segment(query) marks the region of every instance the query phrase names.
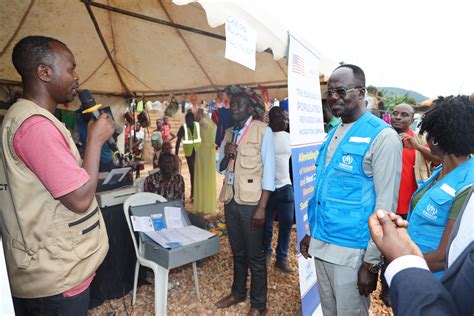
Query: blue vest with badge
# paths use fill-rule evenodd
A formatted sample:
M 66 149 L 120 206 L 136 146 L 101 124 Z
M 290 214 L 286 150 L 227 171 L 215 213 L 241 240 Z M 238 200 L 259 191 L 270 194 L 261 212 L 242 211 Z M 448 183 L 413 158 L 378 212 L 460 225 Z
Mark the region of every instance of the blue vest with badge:
M 321 147 L 316 163 L 316 174 L 315 193 L 308 206 L 308 218 L 312 236 L 321 241 L 351 248 L 366 249 L 370 235 L 367 224 L 368 218 L 373 212 L 376 204 L 376 196 L 372 177 L 365 174 L 363 167 L 364 156 L 379 133 L 385 128 L 390 127 L 387 123 L 377 118 L 368 111 L 357 120 L 344 137 L 335 151 L 328 165 L 325 167 L 327 148 L 337 128 L 333 128 L 329 133 L 326 140 Z
M 410 206 L 408 233 L 423 253 L 429 253 L 437 250 L 449 218 L 450 210 L 455 198 L 456 194 L 462 191 L 462 189 L 474 183 L 474 159 L 469 159 L 450 172 L 425 192 L 416 205 L 414 209 Z M 438 176 L 442 169 L 442 165 L 435 169 L 435 170 L 430 178 L 419 187 L 415 194 L 430 185 Z M 441 278 L 443 271 L 434 273 L 436 277 Z

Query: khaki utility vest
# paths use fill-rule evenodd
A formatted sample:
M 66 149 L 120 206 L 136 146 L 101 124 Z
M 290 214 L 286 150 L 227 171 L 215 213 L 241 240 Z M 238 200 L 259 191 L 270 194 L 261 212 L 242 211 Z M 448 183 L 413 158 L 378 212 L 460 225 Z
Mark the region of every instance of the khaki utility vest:
M 431 166 L 432 166 L 431 162 L 426 160 L 419 150 L 415 150 L 415 163 L 414 167 L 415 177 L 418 186 L 422 183 L 426 181 L 431 175 Z M 417 143 L 424 147 L 426 146 L 427 142 L 425 136 L 418 133 L 414 133 L 415 137 L 414 138 Z
M 198 149 L 202 140 L 201 137 L 200 130 L 200 126 L 198 122 L 194 122 L 194 131 L 192 132 L 186 124 L 183 125 L 184 133 L 183 144 L 183 148 L 184 152 L 187 157 L 191 156 L 193 151 Z
M 36 175 L 18 158 L 13 148 L 13 139 L 17 130 L 26 119 L 34 115 L 42 115 L 51 121 L 63 134 L 79 164 L 81 164 L 81 158 L 70 134 L 64 125 L 49 112 L 28 100 L 20 99 L 9 110 L 5 116 L 0 134 L 0 188 L 0 221 L 8 273 L 13 296 L 21 298 L 35 298 L 56 295 L 64 292 L 81 283 L 95 272 L 103 260 L 108 250 L 108 238 L 102 215 L 95 197 L 86 213 L 78 214 L 68 209 L 48 192 Z
M 260 199 L 262 191 L 262 186 L 263 164 L 261 153 L 263 138 L 267 124 L 254 120 L 239 146 L 234 167 L 234 184 L 228 186 L 229 168 L 227 168 L 226 174 L 219 198 L 218 200 L 227 204 L 233 199 L 237 203 L 243 205 L 257 205 Z M 232 141 L 232 127 L 225 131 L 224 144 Z

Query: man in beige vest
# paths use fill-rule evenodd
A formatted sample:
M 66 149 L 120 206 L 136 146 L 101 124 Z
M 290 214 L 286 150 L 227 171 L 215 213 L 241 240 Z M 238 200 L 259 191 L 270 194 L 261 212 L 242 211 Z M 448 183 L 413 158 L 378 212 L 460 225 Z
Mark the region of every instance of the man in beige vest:
M 263 116 L 263 99 L 247 87 L 235 85 L 226 87 L 226 91 L 231 100 L 230 110 L 235 124 L 233 128 L 227 129 L 220 149 L 219 160 L 217 164 L 220 172 L 225 172 L 225 179 L 220 195 L 219 200 L 225 203 L 224 208 L 228 234 L 234 261 L 234 278 L 231 293 L 216 303 L 217 308 L 226 308 L 245 300 L 247 292 L 247 272 L 250 267 L 251 275 L 250 304 L 251 308 L 248 315 L 262 315 L 267 313 L 267 278 L 265 256 L 261 247 L 266 206 L 272 191 L 274 191 L 275 159 L 273 137 L 271 129 L 265 124 L 253 118 L 253 116 Z
M 6 189 L 0 191 L 0 221 L 9 279 L 17 315 L 87 315 L 89 300 L 89 286 L 108 249 L 108 239 L 103 219 L 95 198 L 101 147 L 113 134 L 112 120 L 103 113 L 96 122 L 89 122 L 88 131 L 89 136 L 83 162 L 68 130 L 53 114 L 58 104 L 70 103 L 77 93 L 78 82 L 73 55 L 66 45 L 57 40 L 41 36 L 30 36 L 19 41 L 13 49 L 13 64 L 22 78 L 23 95 L 7 112 L 0 131 L 0 185 Z

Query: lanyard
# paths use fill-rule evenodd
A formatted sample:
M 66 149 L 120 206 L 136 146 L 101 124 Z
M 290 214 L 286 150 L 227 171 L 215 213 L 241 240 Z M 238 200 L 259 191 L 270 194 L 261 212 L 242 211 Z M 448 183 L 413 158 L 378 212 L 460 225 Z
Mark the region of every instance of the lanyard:
M 248 126 L 247 126 L 242 134 L 242 135 L 236 143 L 238 147 L 239 146 L 246 134 L 252 125 L 253 123 L 253 118 L 252 118 Z M 239 133 L 235 133 L 238 135 L 240 135 L 240 130 Z
M 237 146 L 240 146 L 240 144 L 246 135 L 253 123 L 253 117 L 250 122 L 245 129 L 242 134 L 238 141 L 236 143 Z M 235 158 L 233 158 L 229 161 L 228 165 L 228 169 L 231 173 L 232 172 L 234 171 L 235 159 Z M 240 134 L 240 130 L 239 133 L 237 134 Z

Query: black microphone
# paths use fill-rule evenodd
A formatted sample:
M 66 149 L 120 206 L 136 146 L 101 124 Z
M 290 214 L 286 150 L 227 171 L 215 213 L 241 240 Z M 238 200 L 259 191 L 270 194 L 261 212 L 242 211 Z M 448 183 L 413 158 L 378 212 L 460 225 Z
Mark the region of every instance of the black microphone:
M 238 140 L 238 135 L 239 137 L 240 130 L 237 125 L 234 125 L 234 126 L 231 132 L 232 134 L 232 142 L 233 144 L 237 144 Z M 231 159 L 235 159 L 235 155 L 229 155 L 230 160 Z
M 105 111 L 101 112 L 99 109 L 101 106 L 101 104 L 97 104 L 94 98 L 88 90 L 83 90 L 78 93 L 79 98 L 81 102 L 81 108 L 84 110 L 81 112 L 83 115 L 90 114 L 96 121 L 102 113 L 106 113 Z M 113 153 L 119 151 L 115 141 L 112 137 L 107 140 L 106 143 Z
M 237 144 L 239 134 L 240 130 L 237 126 L 234 126 L 234 127 L 231 132 L 233 134 L 232 141 L 233 144 Z

